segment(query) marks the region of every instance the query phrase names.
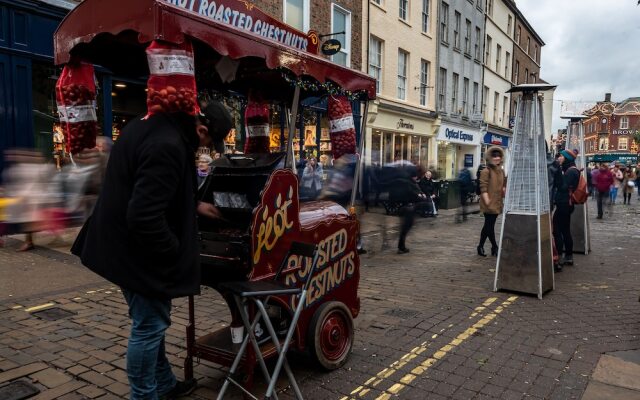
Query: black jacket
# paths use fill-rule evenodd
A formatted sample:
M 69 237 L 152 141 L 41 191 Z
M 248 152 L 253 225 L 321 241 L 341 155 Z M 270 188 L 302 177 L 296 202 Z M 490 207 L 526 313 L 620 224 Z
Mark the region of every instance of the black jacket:
M 418 184 L 423 193 L 425 194 L 429 197 L 434 194 L 438 195 L 437 194 L 437 189 L 436 184 L 433 179 L 427 179 L 427 178 L 423 176 L 418 182 Z
M 555 194 L 555 204 L 566 205 L 570 204 L 570 192 L 576 189 L 580 178 L 580 173 L 576 167 L 574 163 L 565 161 L 562 166 L 563 173 L 561 183 L 557 190 Z
M 72 253 L 79 256 L 83 264 L 106 279 L 124 288 L 153 298 L 168 299 L 199 293 L 200 275 L 195 196 L 196 189 L 195 150 L 197 143 L 194 120 L 188 116 L 156 114 L 145 120 L 137 118 L 126 126 L 111 153 L 102 190 L 92 215 L 84 225 L 72 248 Z

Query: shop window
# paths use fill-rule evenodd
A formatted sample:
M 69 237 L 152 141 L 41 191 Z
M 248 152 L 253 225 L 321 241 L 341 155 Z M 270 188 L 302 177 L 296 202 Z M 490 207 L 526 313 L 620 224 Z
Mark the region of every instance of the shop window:
M 57 107 L 55 97 L 55 85 L 60 71 L 56 69 L 52 63 L 33 60 L 32 63 L 32 98 L 33 138 L 34 147 L 47 157 L 51 156 L 54 150 L 54 131 L 59 129 L 59 121 L 57 117 Z
M 146 95 L 144 83 L 135 83 L 122 81 L 115 78 L 110 89 L 112 98 L 112 114 L 113 118 L 112 131 L 112 137 L 114 141 L 118 139 L 122 128 L 132 119 L 138 116 L 146 113 Z M 103 90 L 109 90 L 108 87 Z
M 371 164 L 379 167 L 382 163 L 382 135 L 379 131 L 372 133 L 371 152 Z
M 418 136 L 412 135 L 408 138 L 410 138 L 410 159 L 409 159 L 412 163 L 416 165 L 420 165 L 421 164 L 420 153 L 420 137 Z
M 620 120 L 620 129 L 628 129 L 629 127 L 629 118 L 626 116 L 622 116 Z
M 384 161 L 383 159 L 384 164 L 388 164 L 394 161 L 393 149 L 394 151 L 394 138 L 392 133 L 384 133 L 383 141 L 384 153 Z
M 339 40 L 342 45 L 340 51 L 336 54 L 332 56 L 332 61 L 338 64 L 348 67 L 350 66 L 351 29 L 351 13 L 335 4 L 332 5 L 332 27 L 331 32 L 345 32 L 345 33 L 336 35 L 332 38 Z

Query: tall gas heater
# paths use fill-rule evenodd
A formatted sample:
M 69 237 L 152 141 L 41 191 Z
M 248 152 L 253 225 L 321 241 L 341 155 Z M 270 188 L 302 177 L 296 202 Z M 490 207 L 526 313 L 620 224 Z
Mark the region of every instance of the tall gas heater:
M 590 244 L 590 232 L 587 203 L 583 204 L 578 204 L 574 205 L 574 211 L 571 217 L 571 231 L 574 244 L 573 249 L 575 253 L 582 253 L 587 254 L 591 251 Z M 576 167 L 581 170 L 581 173 L 586 180 L 586 164 L 584 140 L 584 128 L 582 121 L 587 116 L 564 116 L 560 118 L 569 120 L 567 129 L 566 146 L 567 149 L 576 149 L 579 151 L 575 161 Z
M 509 92 L 519 94 L 516 107 L 515 123 L 511 148 L 511 161 L 507 175 L 507 185 L 500 236 L 500 243 L 495 274 L 494 290 L 507 290 L 535 294 L 541 299 L 544 293 L 554 288 L 550 207 L 546 159 L 542 100 L 539 92 L 554 89 L 555 85 L 541 84 L 525 84 L 512 87 Z

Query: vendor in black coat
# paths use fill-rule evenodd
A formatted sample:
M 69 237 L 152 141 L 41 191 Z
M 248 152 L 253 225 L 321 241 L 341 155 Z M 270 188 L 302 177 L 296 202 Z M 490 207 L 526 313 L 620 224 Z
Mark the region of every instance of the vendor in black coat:
M 204 118 L 200 119 L 182 112 L 154 114 L 143 118 L 136 118 L 124 128 L 110 155 L 101 193 L 92 214 L 83 227 L 72 248 L 72 253 L 79 256 L 85 266 L 120 287 L 127 302 L 132 323 L 127 352 L 127 370 L 131 391 L 131 399 L 146 399 L 164 396 L 170 398 L 190 392 L 195 386 L 195 381 L 178 382 L 164 353 L 164 334 L 170 323 L 171 299 L 200 293 L 200 273 L 196 213 L 214 218 L 220 215 L 212 204 L 196 203 L 197 184 L 196 179 L 195 152 L 199 146 L 209 146 L 213 139 L 209 134 L 214 123 L 205 110 Z

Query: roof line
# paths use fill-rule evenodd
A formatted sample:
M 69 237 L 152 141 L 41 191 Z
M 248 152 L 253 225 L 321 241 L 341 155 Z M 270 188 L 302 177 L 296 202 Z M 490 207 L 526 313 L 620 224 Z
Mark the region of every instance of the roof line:
M 521 12 L 518 8 L 514 1 L 515 0 L 502 0 L 516 15 L 523 23 L 525 26 L 540 43 L 542 47 L 545 43 Z

